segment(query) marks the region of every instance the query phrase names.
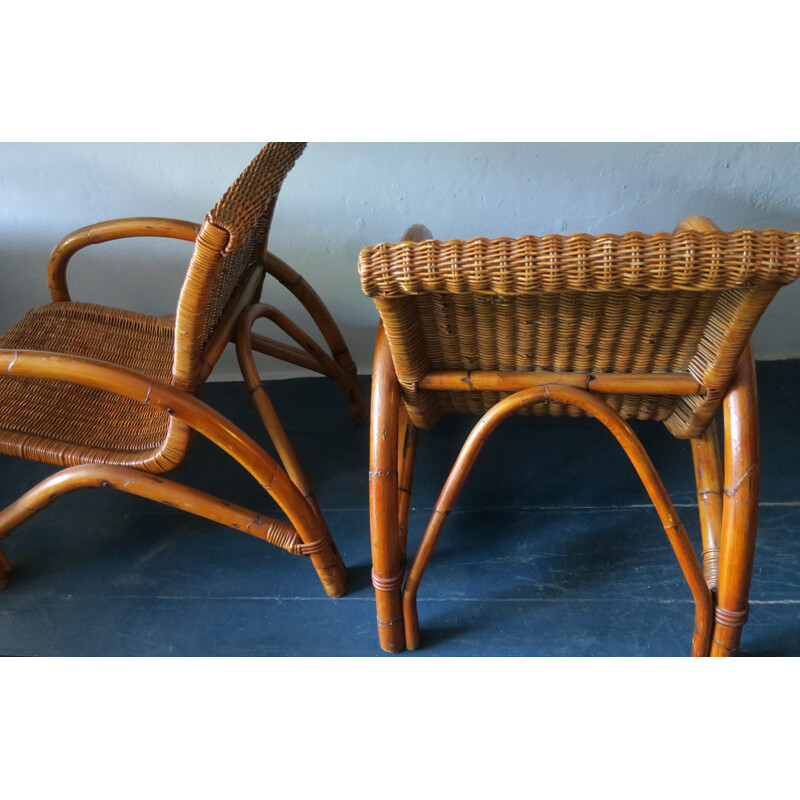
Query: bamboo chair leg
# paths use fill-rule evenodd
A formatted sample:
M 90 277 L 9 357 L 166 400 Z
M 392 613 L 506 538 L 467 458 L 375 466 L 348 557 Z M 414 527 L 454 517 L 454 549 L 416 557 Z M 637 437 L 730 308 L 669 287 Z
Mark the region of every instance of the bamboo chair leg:
M 711 648 L 711 656 L 731 656 L 737 653 L 743 628 L 748 616 L 748 599 L 756 538 L 758 506 L 759 469 L 758 412 L 754 361 L 749 344 L 743 354 L 724 402 L 725 434 L 725 486 L 723 504 L 719 577 L 714 632 Z
M 405 404 L 401 400 L 399 409 L 398 426 L 399 435 L 398 442 L 398 485 L 399 497 L 398 520 L 401 563 L 404 569 L 407 561 L 408 519 L 409 514 L 414 465 L 419 431 L 409 419 Z M 402 241 L 420 241 L 433 238 L 428 228 L 420 224 L 416 224 L 409 227 L 403 235 Z
M 418 430 L 409 419 L 405 404 L 401 401 L 399 405 L 398 424 L 398 523 L 399 541 L 401 564 L 405 565 L 407 558 L 408 521 L 410 507 L 411 492 L 418 437 Z
M 275 278 L 297 298 L 307 311 L 322 334 L 330 349 L 332 357 L 343 370 L 344 376 L 337 378 L 346 394 L 351 411 L 358 422 L 366 421 L 367 415 L 363 393 L 358 382 L 357 369 L 341 333 L 331 314 L 317 293 L 294 269 L 273 254 L 268 252 L 265 261 L 267 272 Z
M 399 386 L 382 323 L 378 328 L 372 384 L 370 439 L 369 503 L 373 569 L 372 578 L 376 599 L 379 642 L 382 649 L 389 652 L 401 652 L 405 646 L 403 625 L 401 588 L 404 574 L 402 565 L 399 534 L 398 467 L 398 427 L 400 400 Z
M 701 526 L 703 546 L 703 567 L 705 579 L 711 591 L 715 592 L 718 584 L 720 544 L 723 506 L 723 475 L 716 421 L 712 422 L 701 436 L 691 441 L 697 489 L 698 505 Z
M 236 333 L 236 349 L 238 361 L 246 386 L 258 413 L 278 453 L 285 470 L 295 485 L 308 502 L 322 523 L 324 519 L 307 477 L 276 411 L 263 385 L 254 360 L 250 339 L 251 322 L 244 314 L 238 325 Z
M 545 401 L 553 401 L 579 407 L 588 412 L 606 426 L 620 443 L 637 471 L 658 513 L 695 601 L 695 628 L 692 643 L 692 656 L 705 655 L 708 651 L 712 620 L 712 599 L 688 537 L 660 478 L 641 443 L 627 423 L 603 401 L 580 389 L 553 385 L 519 391 L 498 403 L 484 415 L 472 431 L 460 453 L 443 489 L 412 565 L 404 588 L 403 597 L 406 643 L 410 650 L 419 647 L 419 630 L 416 600 L 419 585 L 443 526 L 485 441 L 501 421 L 521 407 Z

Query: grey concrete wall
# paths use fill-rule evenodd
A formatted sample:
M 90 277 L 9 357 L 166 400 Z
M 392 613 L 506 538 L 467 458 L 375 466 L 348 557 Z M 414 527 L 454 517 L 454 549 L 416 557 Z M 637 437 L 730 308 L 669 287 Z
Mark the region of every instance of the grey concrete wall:
M 504 236 L 670 230 L 688 214 L 707 214 L 723 229 L 775 227 L 800 230 L 800 144 L 454 143 L 311 143 L 286 180 L 274 221 L 269 248 L 293 265 L 317 289 L 340 324 L 361 372 L 370 372 L 376 316 L 372 302 L 361 294 L 355 265 L 362 246 L 395 239 L 413 222 L 425 222 L 439 239 Z M 167 216 L 199 221 L 258 149 L 258 144 L 4 144 L 0 144 L 0 330 L 9 326 L 28 308 L 49 301 L 44 272 L 49 252 L 66 232 L 101 219 L 140 215 Z M 138 239 L 100 245 L 78 254 L 68 273 L 73 298 L 159 314 L 173 312 L 191 246 L 182 242 Z M 757 359 L 800 357 L 800 285 L 783 289 L 760 323 L 754 339 Z M 305 314 L 279 286 L 267 296 L 302 324 Z M 234 353 L 226 353 L 214 374 L 216 379 L 238 379 Z M 272 377 L 288 377 L 302 372 L 266 359 Z

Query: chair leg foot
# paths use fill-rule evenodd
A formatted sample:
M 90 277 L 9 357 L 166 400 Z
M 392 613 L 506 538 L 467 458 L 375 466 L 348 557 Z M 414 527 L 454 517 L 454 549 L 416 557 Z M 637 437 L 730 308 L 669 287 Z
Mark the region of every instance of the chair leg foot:
M 1 549 L 0 552 L 0 590 L 3 590 L 8 584 L 12 567 L 10 562 Z
M 314 565 L 325 592 L 330 597 L 337 598 L 343 596 L 347 591 L 347 569 L 339 553 L 334 550 L 332 560 L 330 557 L 328 561 L 334 561 L 326 566 L 322 566 Z
M 393 653 L 402 652 L 406 647 L 400 590 L 389 592 L 380 591 L 376 589 L 376 596 L 378 632 L 379 644 L 383 651 Z
M 402 632 L 402 627 L 403 623 L 402 619 L 395 619 L 390 623 L 383 623 L 379 621 L 379 645 L 384 652 L 393 653 L 397 653 L 402 652 L 405 648 L 405 641 Z
M 417 650 L 420 646 L 420 632 L 416 600 L 416 592 L 407 591 L 403 594 L 403 611 L 404 617 L 406 646 L 410 650 Z

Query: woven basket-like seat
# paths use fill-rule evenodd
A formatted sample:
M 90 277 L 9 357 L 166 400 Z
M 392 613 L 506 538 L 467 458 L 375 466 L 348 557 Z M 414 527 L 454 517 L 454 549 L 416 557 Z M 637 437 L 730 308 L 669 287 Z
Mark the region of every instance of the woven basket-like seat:
M 800 276 L 800 233 L 742 230 L 731 233 L 719 231 L 589 236 L 584 234 L 440 242 L 436 240 L 379 245 L 362 250 L 359 265 L 363 291 L 374 299 L 383 321 L 406 405 L 416 427 L 431 427 L 444 412 L 483 414 L 509 392 L 429 392 L 416 386 L 427 373 L 438 370 L 498 370 L 506 372 L 655 373 L 690 373 L 709 390 L 703 397 L 606 394 L 606 401 L 625 418 L 664 420 L 673 434 L 685 439 L 699 435 L 711 419 L 755 324 L 777 289 Z M 553 403 L 535 405 L 522 413 L 578 416 L 582 411 Z
M 170 417 L 162 411 L 101 389 L 42 379 L 0 376 L 0 453 L 61 465 L 100 462 L 142 467 L 144 462 L 153 462 L 146 467 L 151 471 L 160 471 L 175 460 L 165 458 L 163 451 L 170 428 Z M 125 367 L 167 383 L 171 382 L 174 351 L 174 331 L 172 325 L 150 316 L 86 303 L 62 302 L 36 308 L 30 311 L 0 339 L 0 348 L 46 351 L 93 358 Z

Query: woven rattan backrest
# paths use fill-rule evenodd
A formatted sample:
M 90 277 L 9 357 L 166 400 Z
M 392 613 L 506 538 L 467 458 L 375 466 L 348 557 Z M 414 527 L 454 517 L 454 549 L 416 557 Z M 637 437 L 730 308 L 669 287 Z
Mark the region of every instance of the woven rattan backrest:
M 273 212 L 283 180 L 305 148 L 305 143 L 272 142 L 266 145 L 236 180 L 206 217 L 201 229 L 179 300 L 176 318 L 175 355 L 173 379 L 176 384 L 190 391 L 196 388 L 203 375 L 202 352 L 225 316 L 225 311 L 254 270 L 263 269 L 263 258 Z
M 513 372 L 648 373 L 690 372 L 708 391 L 701 396 L 604 395 L 611 406 L 628 418 L 664 420 L 673 434 L 683 438 L 697 436 L 710 423 L 756 323 L 778 289 L 800 276 L 800 233 L 742 230 L 733 233 L 684 231 L 673 234 L 579 235 L 440 242 L 435 240 L 380 245 L 362 250 L 359 265 L 363 291 L 374 299 L 382 319 L 410 417 L 418 427 L 429 427 L 445 412 L 482 413 L 509 393 L 495 392 L 421 390 L 417 384 L 428 372 L 442 370 L 497 370 Z M 576 415 L 582 412 L 553 403 L 532 407 L 533 414 Z

